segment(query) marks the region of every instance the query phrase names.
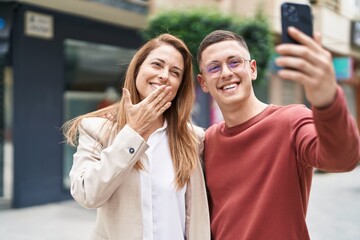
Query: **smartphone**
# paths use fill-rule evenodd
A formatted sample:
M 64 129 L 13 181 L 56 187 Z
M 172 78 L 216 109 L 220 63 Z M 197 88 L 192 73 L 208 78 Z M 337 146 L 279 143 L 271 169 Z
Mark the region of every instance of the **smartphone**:
M 287 30 L 289 26 L 293 26 L 303 32 L 307 35 L 311 37 L 313 36 L 313 19 L 310 6 L 306 4 L 303 4 L 286 2 L 281 5 L 281 14 L 282 36 L 282 43 L 298 43 L 293 39 L 289 36 Z

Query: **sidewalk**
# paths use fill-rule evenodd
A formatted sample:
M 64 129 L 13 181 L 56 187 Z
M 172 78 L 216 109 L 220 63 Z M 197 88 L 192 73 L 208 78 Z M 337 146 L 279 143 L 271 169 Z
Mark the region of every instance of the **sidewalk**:
M 337 173 L 315 174 L 311 191 L 310 196 L 307 219 L 311 240 L 360 240 L 360 165 L 355 170 L 345 173 Z
M 88 240 L 90 233 L 95 222 L 96 212 L 93 210 L 84 209 L 75 202 L 70 200 L 62 202 L 18 209 L 0 210 L 0 238 L 5 240 Z
M 310 234 L 312 240 L 360 240 L 360 166 L 353 171 L 348 173 L 328 174 L 315 174 L 311 193 L 307 220 Z M 96 214 L 95 210 L 84 209 L 75 202 L 71 200 L 58 203 L 48 204 L 40 206 L 18 209 L 0 210 L 0 238 L 8 240 L 88 240 L 89 236 L 95 221 Z

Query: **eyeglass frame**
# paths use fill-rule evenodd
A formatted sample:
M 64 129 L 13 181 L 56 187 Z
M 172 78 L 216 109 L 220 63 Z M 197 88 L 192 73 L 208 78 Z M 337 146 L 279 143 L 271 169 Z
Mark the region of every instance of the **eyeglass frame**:
M 245 67 L 247 61 L 248 62 L 250 63 L 253 59 L 245 59 L 244 57 L 240 56 L 233 56 L 235 57 L 231 57 L 228 61 L 227 59 L 226 65 L 229 70 L 234 73 L 236 73 L 232 70 L 235 68 L 231 68 L 229 62 L 234 59 L 239 58 L 241 58 L 243 61 L 243 66 L 239 73 L 243 71 Z M 205 70 L 206 70 L 205 73 L 206 75 L 210 76 L 206 68 L 208 68 L 211 64 L 215 64 L 214 63 L 210 63 L 202 69 L 201 68 L 199 73 L 203 75 L 204 71 Z M 221 68 L 219 71 L 219 76 L 215 76 L 218 77 L 222 74 L 223 68 L 224 63 L 220 63 L 218 64 L 222 67 Z M 211 74 L 216 74 L 214 73 L 209 73 Z M 215 78 L 214 76 L 213 78 Z

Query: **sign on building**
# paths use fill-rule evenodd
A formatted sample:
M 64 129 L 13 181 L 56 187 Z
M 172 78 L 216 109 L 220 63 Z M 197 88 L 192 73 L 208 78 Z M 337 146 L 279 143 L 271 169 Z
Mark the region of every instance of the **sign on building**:
M 47 39 L 52 39 L 53 37 L 53 16 L 45 14 L 33 12 L 34 11 L 27 11 L 25 14 L 25 35 L 33 37 L 35 37 Z

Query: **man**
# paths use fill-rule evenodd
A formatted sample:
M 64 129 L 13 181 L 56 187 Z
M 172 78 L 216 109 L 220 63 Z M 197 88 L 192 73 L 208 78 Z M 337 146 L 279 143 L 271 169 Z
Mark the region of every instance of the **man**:
M 224 122 L 211 126 L 206 132 L 204 155 L 205 171 L 209 193 L 212 238 L 218 240 L 310 240 L 305 220 L 314 167 L 331 173 L 349 171 L 357 167 L 360 157 L 358 128 L 347 109 L 344 94 L 336 81 L 330 53 L 321 47 L 319 34 L 312 39 L 294 28 L 289 28 L 288 33 L 301 44 L 281 44 L 275 48 L 279 55 L 275 63 L 282 68 L 278 73 L 281 78 L 291 80 L 303 85 L 307 99 L 313 105 L 311 110 L 302 105 L 277 106 L 266 104 L 258 100 L 253 91 L 252 83 L 257 77 L 256 61 L 252 59 L 245 42 L 241 37 L 231 32 L 219 30 L 211 33 L 205 37 L 199 47 L 198 58 L 200 73 L 197 77 L 204 92 L 208 92 L 217 103 L 223 115 Z

